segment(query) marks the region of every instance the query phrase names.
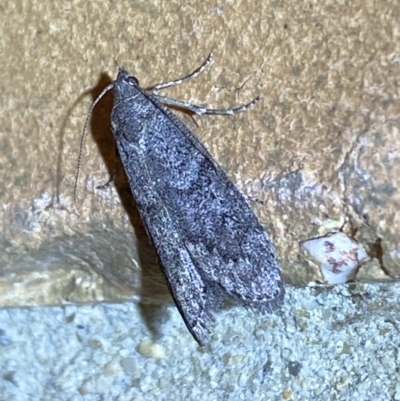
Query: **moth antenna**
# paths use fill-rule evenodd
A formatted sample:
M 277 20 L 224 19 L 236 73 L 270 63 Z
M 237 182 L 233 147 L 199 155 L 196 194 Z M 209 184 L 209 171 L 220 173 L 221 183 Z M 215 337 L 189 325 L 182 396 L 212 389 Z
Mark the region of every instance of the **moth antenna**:
M 114 83 L 111 83 L 105 88 L 103 90 L 100 94 L 92 103 L 89 109 L 81 135 L 79 151 L 77 167 L 74 185 L 73 199 L 75 207 L 77 207 L 77 191 L 78 181 L 80 173 L 82 161 L 82 153 L 85 136 L 87 129 L 88 124 L 91 116 L 95 107 L 105 94 L 110 90 L 114 88 Z

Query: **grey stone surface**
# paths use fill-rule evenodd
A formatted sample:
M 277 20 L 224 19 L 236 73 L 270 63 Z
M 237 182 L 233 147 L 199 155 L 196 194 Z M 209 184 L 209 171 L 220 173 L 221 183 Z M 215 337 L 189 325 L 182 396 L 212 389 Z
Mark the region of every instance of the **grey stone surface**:
M 350 286 L 289 288 L 283 309 L 275 314 L 262 316 L 239 307 L 226 308 L 215 316 L 217 321 L 209 347 L 200 348 L 192 338 L 173 305 L 156 306 L 131 303 L 118 304 L 68 305 L 61 307 L 12 308 L 0 310 L 0 400 L 136 400 L 186 400 L 334 400 L 400 400 L 400 388 L 398 377 L 400 359 L 398 355 L 400 303 L 400 284 L 359 284 Z

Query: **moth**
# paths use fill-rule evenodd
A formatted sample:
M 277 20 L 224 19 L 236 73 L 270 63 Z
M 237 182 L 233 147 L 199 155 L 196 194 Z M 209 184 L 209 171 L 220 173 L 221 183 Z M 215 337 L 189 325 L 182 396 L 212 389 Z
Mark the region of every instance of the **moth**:
M 282 302 L 284 290 L 279 263 L 274 246 L 244 197 L 195 135 L 167 106 L 173 106 L 187 109 L 197 114 L 220 114 L 229 115 L 246 110 L 259 99 L 258 97 L 249 103 L 232 109 L 211 109 L 159 95 L 158 91 L 181 83 L 198 75 L 213 60 L 211 55 L 198 69 L 183 78 L 156 85 L 150 90 L 143 89 L 136 78 L 120 67 L 115 81 L 104 89 L 101 95 L 92 103 L 91 111 L 107 90 L 113 90 L 114 102 L 111 117 L 111 124 L 118 151 L 143 223 L 154 247 L 174 301 L 188 329 L 199 344 L 204 346 L 209 340 L 214 311 L 218 308 L 224 299 L 229 298 L 246 307 L 264 312 L 272 310 Z

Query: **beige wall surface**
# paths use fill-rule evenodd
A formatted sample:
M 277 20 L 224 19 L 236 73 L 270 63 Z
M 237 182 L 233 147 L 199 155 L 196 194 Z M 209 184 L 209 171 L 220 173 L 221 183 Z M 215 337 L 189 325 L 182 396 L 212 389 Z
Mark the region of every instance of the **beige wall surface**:
M 117 65 L 123 65 L 146 86 L 184 75 L 197 67 L 212 50 L 216 61 L 195 80 L 167 90 L 166 95 L 215 107 L 227 107 L 249 101 L 260 93 L 262 100 L 248 112 L 229 117 L 217 116 L 193 117 L 179 113 L 246 196 L 262 202 L 250 202 L 278 250 L 286 282 L 299 285 L 324 280 L 321 260 L 303 249 L 303 242 L 342 231 L 355 247 L 338 250 L 353 257 L 358 280 L 394 280 L 400 276 L 400 236 L 397 228 L 400 222 L 399 166 L 400 86 L 400 8 L 396 1 L 311 2 L 255 1 L 107 1 L 40 2 L 18 1 L 4 2 L 0 16 L 0 85 L 1 89 L 0 164 L 3 178 L 0 183 L 0 305 L 6 305 L 89 301 L 97 299 L 166 298 L 168 293 L 121 169 L 117 167 L 116 183 L 103 190 L 97 189 L 116 168 L 114 146 L 110 125 L 111 95 L 107 95 L 94 110 L 84 145 L 76 208 L 73 196 L 81 133 L 91 100 L 115 78 Z M 361 261 L 359 248 L 369 256 Z

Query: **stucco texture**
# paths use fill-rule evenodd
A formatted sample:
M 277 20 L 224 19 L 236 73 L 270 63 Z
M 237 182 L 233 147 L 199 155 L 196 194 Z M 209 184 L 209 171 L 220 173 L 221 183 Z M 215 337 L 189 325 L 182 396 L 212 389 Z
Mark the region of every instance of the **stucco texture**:
M 123 65 L 146 86 L 182 76 L 199 66 L 212 50 L 215 62 L 195 80 L 167 90 L 166 95 L 213 107 L 227 107 L 249 101 L 259 94 L 263 98 L 252 110 L 231 117 L 213 116 L 198 118 L 178 113 L 203 142 L 250 202 L 277 248 L 286 282 L 298 285 L 320 280 L 319 268 L 300 248 L 302 241 L 340 230 L 363 246 L 371 260 L 360 266 L 356 280 L 396 280 L 400 275 L 399 195 L 400 25 L 400 7 L 397 1 L 309 2 L 257 1 L 111 1 L 35 2 L 19 0 L 3 4 L 0 16 L 1 97 L 0 164 L 3 178 L 0 183 L 0 236 L 1 292 L 9 294 L 2 304 L 57 303 L 83 293 L 81 300 L 130 298 L 142 291 L 135 280 L 145 282 L 148 298 L 167 292 L 121 168 L 115 161 L 115 150 L 110 126 L 111 94 L 106 95 L 93 112 L 84 144 L 80 177 L 77 186 L 77 205 L 73 197 L 81 134 L 91 101 L 116 75 L 117 65 Z M 116 183 L 103 190 L 95 188 L 105 182 L 116 168 Z M 154 290 L 150 283 L 159 282 L 162 288 Z M 144 280 L 139 272 L 143 269 L 150 273 Z M 39 289 L 46 282 L 45 290 L 38 296 Z

